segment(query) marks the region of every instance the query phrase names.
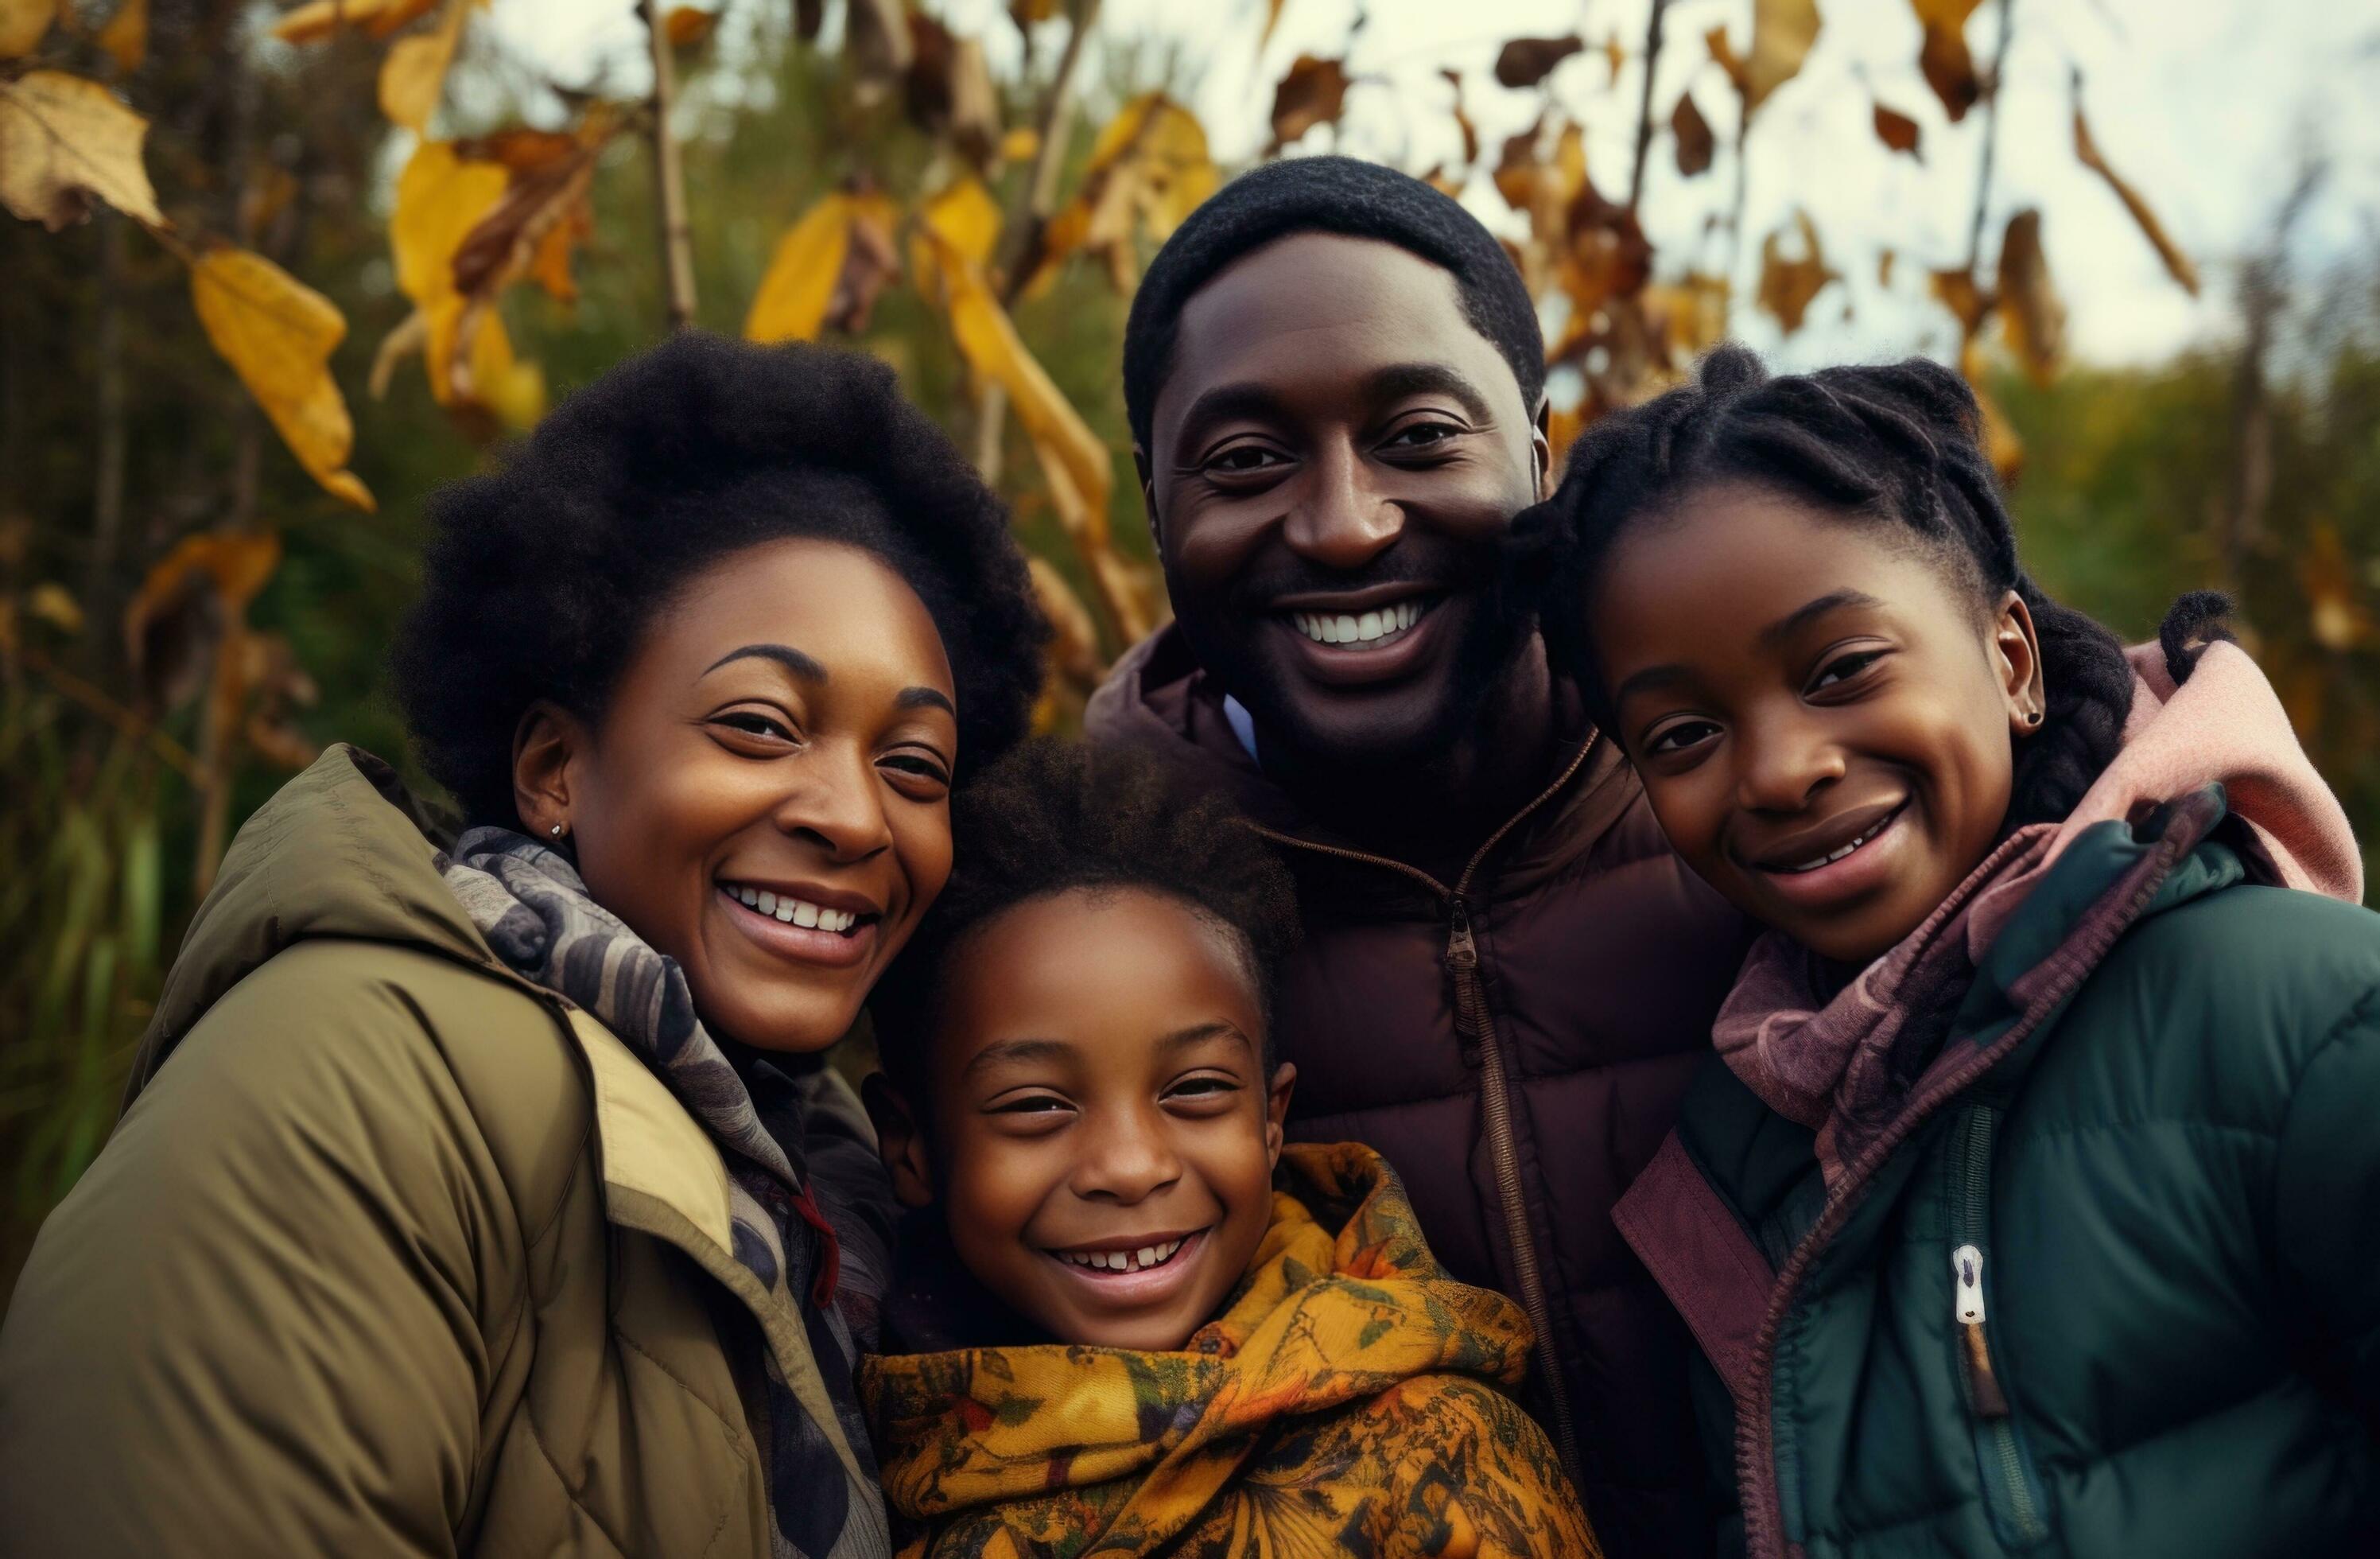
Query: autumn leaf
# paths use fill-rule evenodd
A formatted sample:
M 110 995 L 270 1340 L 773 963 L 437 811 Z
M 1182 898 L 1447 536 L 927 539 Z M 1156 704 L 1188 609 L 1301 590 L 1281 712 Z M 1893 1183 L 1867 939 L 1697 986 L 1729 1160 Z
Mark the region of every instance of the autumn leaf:
M 156 712 L 176 709 L 198 693 L 206 667 L 205 650 L 219 637 L 237 637 L 247 610 L 274 573 L 281 557 L 281 542 L 269 531 L 223 530 L 186 536 L 148 571 L 125 609 L 122 625 L 127 655 L 144 705 Z
M 1649 326 L 1666 350 L 1670 367 L 1680 370 L 1719 344 L 1727 337 L 1730 286 L 1726 278 L 1691 272 L 1675 282 L 1646 286 L 1640 297 Z
M 1480 144 L 1477 131 L 1464 106 L 1462 73 L 1447 67 L 1439 72 L 1452 87 L 1454 97 L 1452 115 L 1463 140 L 1463 165 L 1467 168 L 1476 164 L 1479 155 Z
M 1421 180 L 1451 199 L 1459 198 L 1467 181 L 1463 178 L 1448 173 L 1443 164 L 1438 164 L 1420 176 Z
M 1010 14 L 1014 22 L 1021 30 L 1033 24 L 1053 19 L 1058 12 L 1057 0 L 1011 0 Z
M 907 18 L 912 48 L 905 80 L 905 106 L 912 120 L 931 134 L 947 138 L 976 167 L 987 166 L 1000 148 L 1001 135 L 998 103 L 986 56 L 979 41 L 957 36 L 924 12 L 911 12 Z
M 1272 147 L 1275 151 L 1300 139 L 1316 125 L 1336 125 L 1343 112 L 1343 102 L 1348 84 L 1342 61 L 1300 55 L 1277 86 L 1271 112 Z
M 1982 426 L 1982 443 L 1987 458 L 2003 484 L 2013 483 L 2022 473 L 2024 457 L 2023 444 L 1986 385 L 1981 338 L 1971 335 L 1961 351 L 1961 370 L 1977 400 Z
M 457 393 L 457 346 L 467 301 L 455 277 L 455 258 L 467 238 L 504 198 L 512 175 L 502 164 L 466 155 L 466 147 L 427 140 L 418 146 L 398 178 L 389 234 L 399 289 L 416 304 L 416 312 L 381 343 L 370 378 L 374 396 L 383 395 L 395 360 L 411 350 L 422 350 L 431 397 L 442 407 L 455 409 L 468 398 Z M 509 366 L 510 347 L 492 340 L 473 343 L 461 362 L 464 377 L 479 384 L 491 371 L 502 378 Z
M 901 0 L 847 0 L 844 47 L 857 97 L 864 103 L 876 101 L 908 70 L 913 55 L 912 36 Z
M 1877 103 L 1873 105 L 1874 128 L 1880 141 L 1891 151 L 1911 155 L 1923 162 L 1920 126 L 1912 118 Z
M 1267 16 L 1258 39 L 1257 47 L 1259 54 L 1267 46 L 1279 22 L 1285 0 L 1267 0 Z
M 1877 257 L 1876 270 L 1877 286 L 1889 290 L 1896 272 L 1898 254 L 1894 248 L 1888 246 L 1880 250 Z
M 593 228 L 589 192 L 597 158 L 626 122 L 625 116 L 604 105 L 597 105 L 561 146 L 520 135 L 491 143 L 509 174 L 503 196 L 468 231 L 453 254 L 454 285 L 462 294 L 489 301 L 515 280 L 535 275 L 556 298 L 576 298 L 576 284 L 568 270 L 571 248 Z
M 443 83 L 461 35 L 470 0 L 448 0 L 444 12 L 431 30 L 404 37 L 392 45 L 382 64 L 379 80 L 379 101 L 382 113 L 393 123 L 423 134 L 443 93 Z
M 1136 266 L 1132 250 L 1136 236 L 1160 245 L 1218 185 L 1220 176 L 1209 154 L 1205 132 L 1195 116 L 1162 92 L 1149 92 L 1129 102 L 1099 133 L 1076 195 L 1042 228 L 1028 267 L 1029 291 L 1038 292 L 1052 283 L 1059 264 L 1078 250 L 1103 258 L 1119 291 L 1128 290 Z
M 1911 0 L 1912 8 L 1924 30 L 1919 64 L 1922 74 L 1942 103 L 1949 118 L 1956 124 L 1981 97 L 1982 85 L 1965 39 L 1965 25 L 1982 0 Z
M 979 178 L 969 176 L 956 179 L 918 209 L 918 225 L 963 256 L 969 263 L 981 267 L 990 263 L 1003 221 L 1000 207 Z M 919 289 L 932 296 L 940 289 L 934 248 L 922 235 L 911 242 L 912 266 Z
M 30 53 L 36 48 L 56 17 L 57 0 L 0 0 L 0 59 L 15 58 Z
M 71 592 L 53 579 L 36 585 L 25 597 L 24 607 L 28 616 L 47 623 L 63 634 L 72 636 L 81 633 L 84 621 L 83 608 Z
M 1090 613 L 1053 565 L 1038 555 L 1027 556 L 1028 574 L 1044 615 L 1052 630 L 1048 651 L 1052 668 L 1062 677 L 1085 687 L 1096 686 L 1102 675 L 1097 628 Z
M 2080 101 L 2080 73 L 2075 78 L 2075 101 L 2073 123 L 2076 155 L 2084 166 L 2098 174 L 2117 195 L 2157 253 L 2170 276 L 2193 298 L 2200 292 L 2200 278 L 2194 263 L 2172 240 L 2139 192 L 2109 165 L 2091 135 Z
M 1996 299 L 1982 287 L 1969 269 L 1962 268 L 1955 270 L 1937 270 L 1930 274 L 1929 289 L 1932 295 L 1948 308 L 1960 322 L 1962 341 L 1973 339 L 1979 332 L 1995 305 Z
M 1582 51 L 1585 41 L 1576 33 L 1554 38 L 1515 38 L 1505 43 L 1499 52 L 1493 73 L 1500 84 L 1514 90 L 1536 86 L 1566 58 Z
M 129 75 L 140 69 L 147 55 L 149 34 L 149 0 L 122 0 L 115 14 L 98 34 L 96 42 L 114 59 L 120 72 Z
M 346 467 L 353 444 L 352 420 L 326 363 L 346 333 L 346 321 L 330 301 L 260 255 L 228 247 L 207 250 L 192 261 L 192 298 L 201 326 L 217 353 L 232 365 L 302 466 L 332 494 L 368 512 L 376 506 L 367 487 Z
M 746 338 L 762 343 L 816 339 L 829 323 L 846 330 L 864 329 L 877 294 L 897 271 L 891 237 L 899 212 L 888 195 L 864 189 L 835 190 L 813 204 L 779 240 L 747 316 Z
M 1618 32 L 1615 29 L 1608 32 L 1603 50 L 1608 65 L 1608 88 L 1616 88 L 1628 54 L 1621 42 Z
M 2035 383 L 2046 387 L 2054 380 L 2065 348 L 2066 311 L 2053 287 L 2041 241 L 2041 213 L 2030 208 L 2013 214 L 2006 228 L 2000 251 L 1997 289 L 1998 311 L 2010 343 Z
M 273 36 L 285 43 L 303 44 L 325 41 L 343 27 L 358 29 L 373 39 L 383 39 L 437 7 L 442 0 L 311 0 L 285 13 L 272 29 Z
M 1707 171 L 1712 164 L 1715 149 L 1714 134 L 1694 103 L 1691 91 L 1681 94 L 1670 122 L 1675 145 L 1676 162 L 1680 176 L 1691 178 Z
M 0 202 L 19 217 L 58 230 L 89 216 L 89 199 L 94 196 L 154 229 L 167 226 L 142 164 L 142 145 L 149 124 L 98 83 L 61 72 L 38 69 L 0 84 Z
M 1804 253 L 1801 259 L 1787 259 L 1782 252 L 1782 229 L 1768 235 L 1762 245 L 1762 270 L 1757 297 L 1758 306 L 1777 319 L 1787 335 L 1799 330 L 1809 304 L 1829 283 L 1839 279 L 1839 274 L 1827 267 L 1818 234 L 1806 212 L 1797 208 L 1794 220 Z
M 1778 89 L 1798 73 L 1820 30 L 1821 19 L 1814 0 L 1755 0 L 1752 43 L 1748 56 L 1736 56 L 1723 26 L 1713 28 L 1706 36 L 1713 57 L 1729 75 L 1743 100 L 1743 114 L 1750 116 Z
M 1557 280 L 1572 301 L 1574 320 L 1585 321 L 1613 299 L 1633 297 L 1645 286 L 1651 273 L 1652 249 L 1632 211 L 1601 196 L 1586 177 L 1583 164 L 1575 170 L 1575 185 L 1564 208 L 1563 250 L 1556 272 Z
M 671 9 L 663 20 L 664 38 L 672 48 L 690 48 L 707 42 L 714 31 L 720 18 L 720 12 L 682 6 Z

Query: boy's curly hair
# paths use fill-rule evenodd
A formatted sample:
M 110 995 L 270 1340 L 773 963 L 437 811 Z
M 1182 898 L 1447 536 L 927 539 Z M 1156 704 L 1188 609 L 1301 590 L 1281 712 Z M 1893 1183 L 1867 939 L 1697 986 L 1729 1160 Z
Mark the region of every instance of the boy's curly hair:
M 953 804 L 956 864 L 947 886 L 869 1000 L 880 1060 L 895 1084 L 910 1090 L 918 1082 L 951 953 L 973 932 L 1020 904 L 1075 889 L 1138 889 L 1175 898 L 1230 932 L 1245 955 L 1263 1005 L 1265 1062 L 1269 1068 L 1273 987 L 1281 965 L 1299 935 L 1293 881 L 1262 838 L 1220 796 L 1185 790 L 1155 757 L 1138 749 L 1038 738 L 1021 746 L 959 792 Z
M 422 594 L 401 627 L 390 663 L 395 693 L 424 766 L 455 794 L 471 822 L 516 826 L 511 765 L 514 733 L 530 704 L 548 699 L 591 721 L 599 718 L 649 623 L 694 576 L 735 551 L 785 537 L 852 543 L 881 558 L 917 592 L 940 631 L 955 680 L 961 772 L 986 765 L 1026 733 L 1049 633 L 1002 505 L 942 432 L 901 395 L 890 367 L 863 354 L 807 346 L 762 347 L 690 331 L 615 369 L 557 408 L 497 470 L 445 487 L 432 499 Z

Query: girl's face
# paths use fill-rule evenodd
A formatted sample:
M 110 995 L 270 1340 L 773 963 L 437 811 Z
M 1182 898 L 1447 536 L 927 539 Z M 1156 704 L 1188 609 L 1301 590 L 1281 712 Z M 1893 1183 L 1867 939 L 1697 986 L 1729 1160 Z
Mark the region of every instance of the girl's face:
M 938 1199 L 958 1258 L 1001 1300 L 1059 1341 L 1142 1350 L 1178 1350 L 1213 1316 L 1245 1271 L 1271 1220 L 1271 1179 L 1294 1073 L 1286 1066 L 1265 1077 L 1261 999 L 1234 937 L 1172 896 L 1122 888 L 1070 891 L 1018 905 L 973 931 L 952 952 L 927 1066 L 932 1152 L 904 1120 L 883 1137 L 896 1187 L 914 1206 Z
M 684 968 L 698 1013 L 718 1033 L 764 1050 L 815 1052 L 847 1031 L 865 995 L 948 878 L 952 857 L 948 800 L 957 740 L 952 674 L 935 625 L 910 586 L 874 554 L 839 542 L 789 538 L 739 550 L 692 579 L 648 627 L 596 728 L 547 705 L 525 720 L 515 760 L 518 810 L 539 838 L 563 822 L 591 895 Z
M 1838 963 L 1865 964 L 1914 931 L 1995 846 L 2009 803 L 2014 747 L 2044 703 L 2036 640 L 2027 610 L 2012 591 L 1981 612 L 1955 566 L 1893 524 L 1830 515 L 1755 485 L 1730 482 L 1689 493 L 1665 515 L 1640 519 L 1617 540 L 1587 606 L 1597 657 L 1622 741 L 1671 845 L 1698 874 L 1746 913 Z

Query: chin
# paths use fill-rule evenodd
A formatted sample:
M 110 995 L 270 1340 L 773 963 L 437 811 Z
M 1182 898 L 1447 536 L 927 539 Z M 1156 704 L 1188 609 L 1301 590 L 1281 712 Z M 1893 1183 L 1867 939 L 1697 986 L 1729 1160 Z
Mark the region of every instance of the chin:
M 729 1003 L 718 1007 L 708 1006 L 697 996 L 698 1015 L 717 1038 L 730 1038 L 754 1050 L 781 1054 L 812 1054 L 828 1049 L 843 1038 L 857 1019 L 858 1005 L 841 1001 L 752 1004 Z

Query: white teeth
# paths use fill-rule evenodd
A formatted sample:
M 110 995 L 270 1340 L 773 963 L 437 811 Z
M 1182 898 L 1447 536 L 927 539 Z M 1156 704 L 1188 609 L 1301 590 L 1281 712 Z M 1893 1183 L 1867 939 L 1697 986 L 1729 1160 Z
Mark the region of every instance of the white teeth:
M 742 904 L 783 923 L 843 933 L 852 931 L 860 918 L 857 912 L 829 909 L 794 897 L 739 884 L 730 886 L 727 891 Z
M 1180 1249 L 1185 1241 L 1176 1239 L 1134 1251 L 1126 1250 L 1081 1253 L 1056 1252 L 1062 1261 L 1094 1270 L 1125 1272 L 1142 1271 L 1161 1264 Z
M 1324 644 L 1372 643 L 1411 628 L 1427 612 L 1421 603 L 1411 600 L 1359 615 L 1292 613 L 1289 619 L 1298 630 L 1312 640 Z
M 798 927 L 816 928 L 820 921 L 820 907 L 805 901 L 795 901 L 792 920 Z
M 775 914 L 778 901 L 775 894 L 763 891 L 757 895 L 756 906 L 763 914 Z
M 1897 808 L 1876 826 L 1841 847 L 1826 855 L 1783 868 L 1788 874 L 1797 874 L 1811 871 L 1843 859 L 1880 834 L 1899 816 Z

